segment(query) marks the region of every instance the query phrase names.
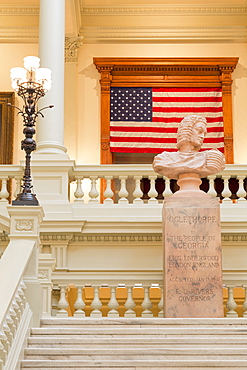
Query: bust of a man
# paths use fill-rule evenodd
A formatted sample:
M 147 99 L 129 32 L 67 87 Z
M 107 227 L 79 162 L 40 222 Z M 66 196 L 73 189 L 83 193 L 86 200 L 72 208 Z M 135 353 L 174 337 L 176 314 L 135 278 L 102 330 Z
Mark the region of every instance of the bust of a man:
M 180 123 L 177 134 L 177 144 L 178 152 L 166 152 L 166 151 L 154 157 L 153 165 L 154 171 L 162 175 L 172 179 L 178 179 L 180 174 L 189 173 L 193 173 L 198 174 L 200 178 L 222 171 L 225 166 L 225 159 L 223 154 L 219 150 L 215 149 L 208 150 L 201 152 L 199 152 L 206 134 L 207 134 L 206 119 L 203 117 L 195 115 L 191 115 L 184 118 Z

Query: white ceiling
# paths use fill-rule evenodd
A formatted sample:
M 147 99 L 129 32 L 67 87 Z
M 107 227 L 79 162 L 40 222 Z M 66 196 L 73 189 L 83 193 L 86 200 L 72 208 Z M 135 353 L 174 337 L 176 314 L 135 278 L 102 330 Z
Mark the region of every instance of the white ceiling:
M 72 37 L 83 36 L 83 43 L 108 42 L 174 42 L 183 40 L 190 41 L 236 41 L 247 42 L 247 0 L 137 0 L 66 0 L 66 37 Z M 39 7 L 39 0 L 0 0 L 0 42 L 38 42 Z

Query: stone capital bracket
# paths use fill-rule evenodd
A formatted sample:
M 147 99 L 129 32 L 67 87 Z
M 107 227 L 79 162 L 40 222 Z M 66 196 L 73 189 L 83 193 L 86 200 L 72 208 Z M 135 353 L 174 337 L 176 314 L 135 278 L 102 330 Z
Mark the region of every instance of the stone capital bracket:
M 82 45 L 82 41 L 83 37 L 76 37 L 78 38 L 72 37 L 65 37 L 65 62 L 77 62 L 78 60 L 78 51 L 81 45 Z

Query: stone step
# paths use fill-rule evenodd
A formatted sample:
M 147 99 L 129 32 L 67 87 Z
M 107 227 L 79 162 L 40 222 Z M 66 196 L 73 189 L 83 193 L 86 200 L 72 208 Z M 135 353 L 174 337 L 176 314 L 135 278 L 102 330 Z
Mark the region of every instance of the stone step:
M 178 328 L 168 327 L 158 327 L 154 329 L 147 327 L 134 327 L 130 326 L 118 328 L 119 327 L 110 326 L 112 327 L 94 327 L 90 328 L 86 327 L 85 328 L 75 327 L 72 328 L 68 327 L 57 327 L 35 328 L 31 329 L 31 335 L 49 335 L 53 336 L 58 335 L 65 335 L 69 336 L 73 335 L 90 337 L 95 336 L 113 336 L 124 335 L 122 336 L 131 335 L 137 335 L 153 337 L 170 335 L 171 336 L 178 335 L 190 337 L 192 336 L 203 335 L 214 336 L 225 335 L 247 335 L 247 326 L 239 327 L 225 327 L 215 328 L 207 327 L 203 328 L 199 326 L 191 328 L 185 327 Z
M 163 326 L 168 327 L 170 326 L 175 327 L 189 327 L 193 326 L 210 327 L 232 327 L 234 326 L 239 327 L 247 325 L 247 318 L 207 318 L 203 319 L 193 318 L 182 318 L 184 319 L 176 318 L 175 319 L 169 318 L 114 318 L 114 319 L 105 317 L 103 318 L 92 318 L 88 317 L 82 318 L 77 318 L 73 317 L 67 318 L 55 318 L 49 318 L 41 319 L 41 327 L 50 326 L 48 327 L 55 326 L 64 327 L 73 326 L 79 327 L 92 326 L 102 326 L 104 327 L 111 326 L 118 327 L 128 326 L 137 327 L 135 326 L 144 327 L 142 326 L 148 327 L 152 326 L 155 328 Z
M 186 370 L 200 370 L 205 369 L 210 370 L 228 370 L 226 369 L 235 370 L 246 370 L 246 366 L 233 366 L 235 365 L 228 367 L 222 367 L 217 365 L 211 364 L 210 366 L 204 365 L 206 366 L 201 366 L 199 367 L 195 365 L 187 367 L 182 364 L 179 367 L 176 363 L 173 367 L 172 364 L 168 366 L 168 365 L 160 367 L 158 365 L 154 367 L 153 365 L 152 367 L 146 366 L 134 366 L 134 367 L 130 365 L 124 366 L 124 364 L 121 366 L 109 366 L 109 365 L 106 367 L 103 365 L 99 367 L 97 364 L 96 367 L 91 365 L 84 367 L 85 366 L 79 367 L 59 367 L 59 370 L 89 370 L 87 369 L 94 370 L 148 370 L 164 370 L 168 369 L 175 370 L 179 369 Z M 29 370 L 44 370 L 44 368 L 42 367 L 25 367 Z M 48 368 L 46 369 L 50 369 L 52 368 Z
M 128 360 L 100 361 L 91 359 L 90 361 L 85 360 L 63 360 L 65 361 L 57 360 L 25 360 L 21 362 L 22 369 L 28 368 L 29 370 L 46 369 L 73 370 L 73 369 L 77 370 L 97 369 L 107 369 L 122 370 L 120 369 L 129 370 L 160 370 L 172 368 L 173 370 L 182 368 L 187 370 L 191 368 L 194 370 L 203 368 L 219 370 L 221 368 L 225 370 L 228 369 L 235 370 L 246 370 L 247 366 L 247 360 L 224 360 L 226 359 L 218 360 L 211 359 L 203 360 L 157 360 L 134 360 Z
M 210 338 L 210 342 L 208 338 L 196 336 L 196 342 L 194 338 L 179 337 L 181 336 L 169 338 L 165 337 L 161 340 L 157 338 L 152 338 L 151 342 L 149 338 L 145 337 L 138 341 L 133 336 L 121 338 L 122 336 L 112 338 L 110 337 L 102 339 L 100 338 L 73 338 L 75 337 L 64 338 L 64 336 L 56 337 L 51 336 L 43 337 L 33 336 L 28 339 L 28 343 L 29 347 L 42 348 L 57 347 L 92 348 L 96 347 L 113 348 L 118 348 L 119 346 L 128 348 L 139 347 L 156 347 L 169 346 L 174 347 L 174 345 L 181 347 L 183 346 L 187 347 L 192 346 L 194 349 L 194 346 L 199 347 L 199 346 L 206 347 L 227 347 L 231 346 L 243 348 L 247 348 L 247 341 L 243 341 L 242 336 L 238 337 L 234 336 L 220 337 L 222 336 L 214 336 L 214 338 Z
M 64 360 L 68 359 L 75 360 L 88 360 L 92 358 L 95 360 L 128 360 L 132 359 L 133 361 L 138 360 L 150 360 L 151 356 L 157 360 L 177 360 L 181 359 L 186 360 L 192 359 L 205 360 L 212 358 L 212 355 L 216 359 L 222 359 L 227 360 L 236 359 L 247 360 L 247 355 L 246 348 L 183 348 L 178 349 L 176 348 L 149 348 L 145 351 L 140 347 L 138 348 L 134 348 L 122 349 L 122 348 L 103 350 L 105 349 L 96 349 L 60 348 L 30 348 L 25 350 L 25 355 L 26 359 L 31 359 L 36 360 L 40 359 L 49 360 Z
M 145 319 L 141 318 L 128 319 L 118 318 L 114 319 L 102 318 L 98 319 L 86 318 L 82 319 L 72 318 L 52 318 L 50 319 L 42 319 L 42 328 L 31 328 L 31 336 L 28 341 L 30 347 L 25 350 L 25 359 L 21 363 L 21 369 L 38 370 L 97 370 L 159 370 L 168 369 L 197 370 L 205 368 L 210 369 L 216 369 L 247 370 L 247 319 Z

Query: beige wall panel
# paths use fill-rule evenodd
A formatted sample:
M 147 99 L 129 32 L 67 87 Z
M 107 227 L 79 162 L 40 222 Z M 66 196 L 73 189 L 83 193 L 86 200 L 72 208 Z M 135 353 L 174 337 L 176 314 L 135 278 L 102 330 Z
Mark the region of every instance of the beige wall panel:
M 108 244 L 105 242 L 101 244 L 88 243 L 84 244 L 71 244 L 68 249 L 68 268 L 71 270 L 150 270 L 162 270 L 163 268 L 162 243 L 158 243 L 144 244 L 140 243 L 136 244 L 124 243 Z M 246 270 L 247 252 L 247 247 L 245 243 L 224 243 L 222 247 L 222 261 L 223 271 L 237 271 Z
M 135 244 L 130 245 L 128 244 L 112 244 L 110 245 L 106 243 L 99 245 L 92 244 L 80 245 L 71 245 L 68 249 L 68 267 L 72 270 L 115 270 L 162 270 L 162 248 L 161 244 L 152 243 L 151 245 Z
M 246 271 L 247 251 L 247 247 L 246 243 L 236 244 L 237 245 L 232 244 L 228 243 L 230 244 L 223 245 L 223 251 L 222 255 L 223 259 L 222 258 L 223 271 L 226 270 L 242 270 Z

